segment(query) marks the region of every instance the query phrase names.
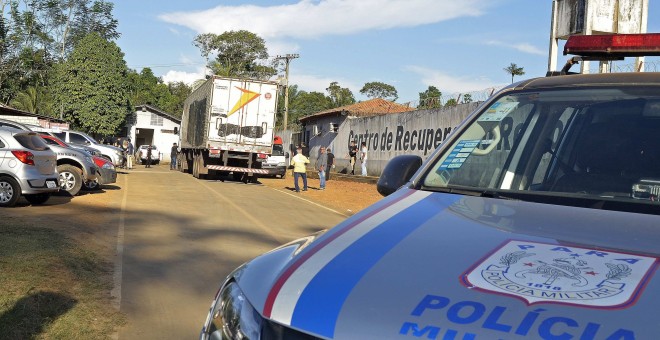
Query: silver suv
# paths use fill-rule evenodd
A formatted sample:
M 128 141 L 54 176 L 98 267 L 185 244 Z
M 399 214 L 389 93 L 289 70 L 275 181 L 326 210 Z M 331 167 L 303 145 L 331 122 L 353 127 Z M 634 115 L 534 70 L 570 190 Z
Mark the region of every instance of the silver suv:
M 59 191 L 58 176 L 56 165 L 56 155 L 36 133 L 13 129 L 12 128 L 0 129 L 0 207 L 14 206 L 22 194 L 31 204 L 43 204 L 49 199 L 51 194 Z
M 90 182 L 96 182 L 99 170 L 92 158 L 92 155 L 82 150 L 76 150 L 56 137 L 44 134 L 40 135 L 49 146 L 57 155 L 57 167 L 59 175 L 60 185 L 61 190 L 66 192 L 73 197 L 78 194 L 84 184 Z
M 101 156 L 112 161 L 115 166 L 122 167 L 125 161 L 123 149 L 114 146 L 101 144 L 92 137 L 82 132 L 76 131 L 61 131 L 59 132 L 48 132 L 48 134 L 55 136 L 68 143 L 87 146 L 97 150 L 103 155 Z

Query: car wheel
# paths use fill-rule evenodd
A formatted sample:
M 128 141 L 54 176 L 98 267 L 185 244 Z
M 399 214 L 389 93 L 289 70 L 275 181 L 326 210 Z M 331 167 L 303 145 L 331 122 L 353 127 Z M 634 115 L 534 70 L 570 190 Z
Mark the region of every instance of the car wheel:
M 83 187 L 83 189 L 92 191 L 94 190 L 98 190 L 100 187 L 98 180 L 94 179 L 96 180 L 84 182 Z
M 9 177 L 0 177 L 0 207 L 9 207 L 14 206 L 21 194 L 21 190 L 19 185 L 13 178 Z
M 50 193 L 42 193 L 40 194 L 32 194 L 24 195 L 25 198 L 30 204 L 35 205 L 40 205 L 45 203 L 50 199 L 51 195 Z
M 57 169 L 59 173 L 60 189 L 68 193 L 69 195 L 74 196 L 78 194 L 82 186 L 82 176 L 81 172 L 77 167 L 67 164 L 63 164 L 59 166 L 58 165 Z

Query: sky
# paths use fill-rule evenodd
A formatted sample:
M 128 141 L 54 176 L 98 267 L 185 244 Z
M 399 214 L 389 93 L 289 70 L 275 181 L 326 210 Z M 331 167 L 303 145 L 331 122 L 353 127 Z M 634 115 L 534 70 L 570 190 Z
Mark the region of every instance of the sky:
M 445 95 L 464 93 L 485 93 L 510 83 L 511 75 L 502 70 L 513 62 L 524 69 L 525 75 L 516 79 L 544 76 L 547 70 L 552 0 L 254 0 L 250 1 L 230 0 L 115 0 L 114 17 L 118 19 L 121 36 L 117 41 L 130 68 L 139 71 L 148 66 L 166 82 L 183 81 L 190 83 L 204 76 L 206 62 L 193 42 L 196 35 L 204 33 L 220 34 L 232 30 L 248 30 L 264 38 L 270 56 L 300 54 L 290 64 L 289 84 L 298 86 L 299 90 L 324 92 L 331 82 L 338 82 L 341 87 L 348 87 L 359 101 L 369 99 L 358 92 L 366 82 L 383 82 L 397 88 L 400 103 L 419 100 L 419 93 L 434 85 Z M 660 18 L 656 0 L 649 0 L 648 32 L 660 32 L 660 22 L 653 22 L 653 18 Z M 557 63 L 562 66 L 566 59 L 560 52 Z

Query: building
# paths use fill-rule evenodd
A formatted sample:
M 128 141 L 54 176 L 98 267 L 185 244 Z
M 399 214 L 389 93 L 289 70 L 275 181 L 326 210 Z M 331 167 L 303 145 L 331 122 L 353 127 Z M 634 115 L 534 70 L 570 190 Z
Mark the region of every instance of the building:
M 126 127 L 127 135 L 131 140 L 136 148 L 142 145 L 155 145 L 160 154 L 161 161 L 168 163 L 170 162 L 170 151 L 173 143 L 179 143 L 179 132 L 181 120 L 155 107 L 144 104 L 135 107 L 135 111 L 127 120 Z
M 44 128 L 59 129 L 65 130 L 69 129 L 69 123 L 63 120 L 55 118 L 32 113 L 16 109 L 0 104 L 0 118 L 13 121 L 27 125 L 36 125 Z

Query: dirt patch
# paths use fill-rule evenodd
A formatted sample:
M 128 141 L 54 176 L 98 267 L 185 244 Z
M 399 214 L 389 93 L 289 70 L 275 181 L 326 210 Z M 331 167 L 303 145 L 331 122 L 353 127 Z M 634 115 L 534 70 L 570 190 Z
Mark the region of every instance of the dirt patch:
M 326 183 L 326 190 L 319 190 L 319 179 L 308 179 L 309 190 L 305 192 L 295 193 L 293 178 L 289 175 L 286 179 L 260 178 L 259 181 L 263 184 L 274 189 L 285 190 L 347 215 L 352 215 L 383 198 L 377 191 L 376 184 L 362 183 L 332 179 Z M 302 188 L 302 179 L 299 184 Z

